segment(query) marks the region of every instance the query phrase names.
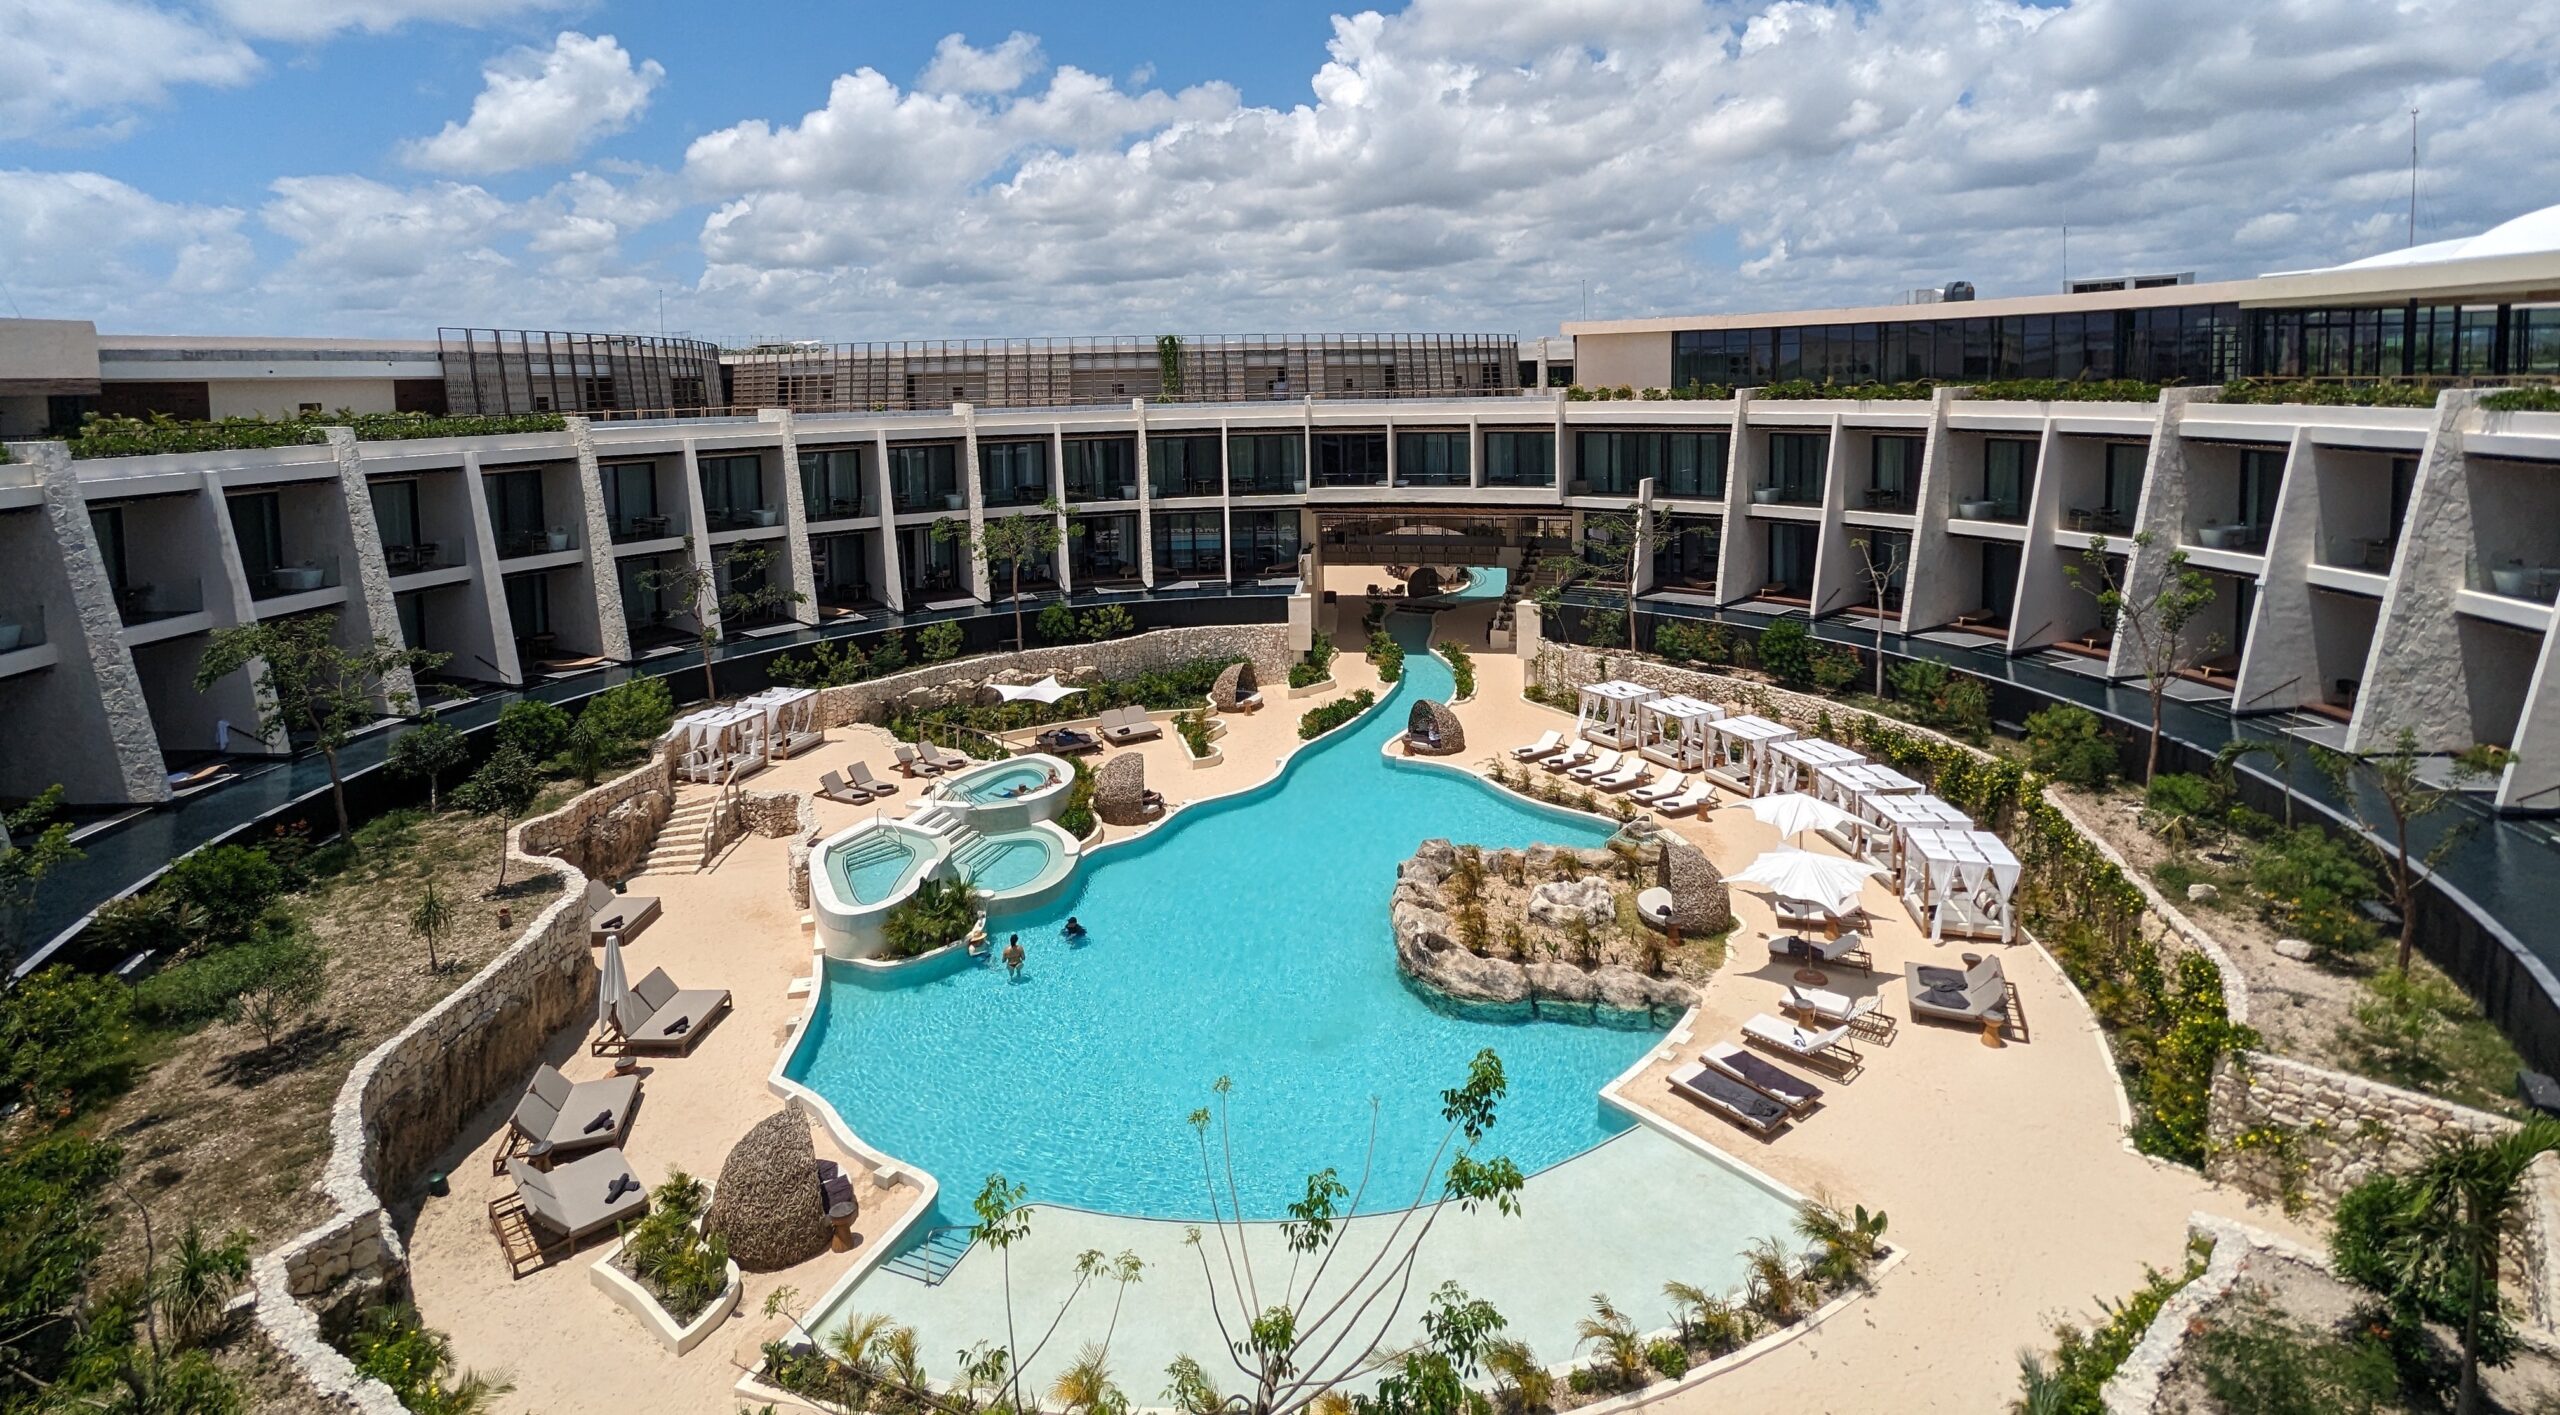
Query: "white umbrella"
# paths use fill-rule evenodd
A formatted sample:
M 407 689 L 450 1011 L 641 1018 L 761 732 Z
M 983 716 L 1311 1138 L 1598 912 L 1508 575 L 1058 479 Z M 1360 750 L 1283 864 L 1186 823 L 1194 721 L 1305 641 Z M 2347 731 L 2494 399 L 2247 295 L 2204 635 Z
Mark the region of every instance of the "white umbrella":
M 1883 874 L 1881 867 L 1784 846 L 1759 856 L 1748 867 L 1727 877 L 1729 883 L 1758 886 L 1781 898 L 1808 901 L 1838 916 L 1855 909 L 1862 884 L 1868 877 Z
M 618 1010 L 627 999 L 630 991 L 621 952 L 619 933 L 608 933 L 602 954 L 597 1013 L 599 1028 L 619 1027 Z
M 1001 684 L 996 685 L 996 690 L 1003 701 L 1032 700 L 1045 704 L 1054 704 L 1064 697 L 1081 692 L 1081 688 L 1060 683 L 1052 674 L 1033 684 L 1021 686 Z
M 1800 792 L 1788 792 L 1755 799 L 1748 802 L 1750 811 L 1758 820 L 1776 826 L 1782 838 L 1797 838 L 1807 831 L 1839 828 L 1855 819 L 1851 813 L 1814 797 Z

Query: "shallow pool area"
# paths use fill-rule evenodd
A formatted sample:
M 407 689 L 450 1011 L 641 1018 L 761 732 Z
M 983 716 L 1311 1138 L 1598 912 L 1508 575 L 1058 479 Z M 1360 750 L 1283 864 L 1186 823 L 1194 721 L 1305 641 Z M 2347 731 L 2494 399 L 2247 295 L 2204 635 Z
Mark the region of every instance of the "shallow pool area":
M 985 835 L 961 844 L 951 853 L 954 866 L 979 890 L 996 895 L 1008 895 L 1033 883 L 1061 859 L 1061 851 L 1048 831 L 1030 829 Z
M 927 845 L 893 824 L 865 832 L 845 846 L 827 852 L 827 864 L 841 892 L 850 900 L 863 905 L 877 904 L 894 896 L 916 874 L 931 852 Z
M 1439 1098 L 1484 1047 L 1502 1056 L 1510 1088 L 1487 1146 L 1535 1174 L 1626 1130 L 1628 1122 L 1596 1093 L 1658 1040 L 1666 1018 L 1498 1014 L 1450 1005 L 1411 987 L 1397 969 L 1385 910 L 1398 863 L 1431 836 L 1485 845 L 1598 844 L 1612 828 L 1592 818 L 1517 801 L 1460 772 L 1390 765 L 1381 753 L 1414 696 L 1447 697 L 1448 668 L 1425 650 L 1428 620 L 1399 614 L 1389 624 L 1410 651 L 1405 679 L 1372 714 L 1295 755 L 1273 783 L 1191 807 L 1145 837 L 1096 849 L 1048 903 L 990 910 L 989 934 L 1020 937 L 1028 958 L 1018 978 L 994 959 L 949 955 L 896 969 L 830 965 L 823 997 L 786 1073 L 826 1098 L 866 1145 L 933 1173 L 943 1186 L 934 1222 L 954 1221 L 991 1171 L 1025 1185 L 1032 1201 L 1141 1218 L 1192 1219 L 1207 1214 L 1196 1139 L 1184 1119 L 1228 1076 L 1242 1210 L 1250 1218 L 1278 1218 L 1319 1168 L 1355 1176 L 1378 1128 L 1371 1209 L 1410 1202 L 1442 1129 Z M 1010 851 L 985 865 L 999 874 L 1017 867 Z
M 1050 772 L 1044 761 L 1015 761 L 1003 762 L 970 773 L 966 779 L 953 784 L 952 792 L 970 801 L 983 803 L 1008 799 L 1048 785 Z

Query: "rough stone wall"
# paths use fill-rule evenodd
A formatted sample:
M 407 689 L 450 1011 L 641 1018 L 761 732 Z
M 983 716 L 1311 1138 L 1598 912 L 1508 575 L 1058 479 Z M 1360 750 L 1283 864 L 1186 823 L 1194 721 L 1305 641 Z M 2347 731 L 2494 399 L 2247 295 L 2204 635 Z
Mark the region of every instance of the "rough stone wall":
M 821 690 L 816 717 L 821 727 L 841 727 L 855 722 L 883 720 L 896 711 L 974 701 L 983 685 L 1002 674 L 1026 675 L 1025 682 L 1052 674 L 1069 683 L 1115 679 L 1207 658 L 1242 656 L 1252 661 L 1258 678 L 1284 682 L 1294 654 L 1288 647 L 1286 625 L 1176 627 L 1103 642 L 1034 649 L 1011 655 L 972 658 L 918 668 L 859 683 Z
M 320 1314 L 400 1284 L 407 1258 L 380 1195 L 409 1186 L 477 1110 L 521 1085 L 552 1038 L 592 1010 L 596 975 L 590 956 L 584 902 L 587 875 L 554 850 L 592 836 L 586 825 L 670 785 L 668 763 L 661 757 L 509 832 L 511 859 L 524 871 L 550 870 L 561 877 L 562 889 L 513 943 L 468 981 L 360 1060 L 343 1083 L 331 1113 L 331 1152 L 317 1189 L 332 1211 L 313 1227 L 255 1260 L 252 1273 L 255 1320 L 288 1364 L 302 1375 L 324 1409 L 396 1415 L 403 1409 L 387 1388 L 360 1373 L 323 1338 Z
M 575 798 L 553 813 L 518 826 L 521 849 L 529 856 L 557 858 L 596 878 L 619 879 L 636 870 L 672 811 L 676 792 L 673 754 L 663 750 L 642 765 Z
M 2322 1212 L 2330 1211 L 2346 1191 L 2378 1172 L 2406 1169 L 2427 1158 L 2435 1142 L 2466 1134 L 2492 1138 L 2517 1128 L 2512 1120 L 2377 1082 L 2260 1051 L 2228 1054 L 2217 1066 L 2209 1104 L 2206 1174 L 2259 1197 L 2281 1198 L 2288 1187 Z M 2251 1135 L 2291 1137 L 2246 1140 Z

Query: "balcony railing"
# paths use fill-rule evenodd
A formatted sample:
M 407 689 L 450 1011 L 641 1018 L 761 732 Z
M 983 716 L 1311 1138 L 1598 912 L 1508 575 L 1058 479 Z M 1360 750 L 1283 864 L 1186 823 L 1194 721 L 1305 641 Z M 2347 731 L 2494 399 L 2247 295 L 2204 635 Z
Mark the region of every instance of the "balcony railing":
M 203 612 L 204 604 L 200 578 L 188 576 L 162 578 L 154 581 L 129 583 L 118 587 L 116 593 L 121 621 L 128 626 Z
M 578 539 L 573 527 L 566 525 L 546 527 L 495 527 L 494 535 L 501 558 L 512 558 L 561 552 L 578 548 Z
M 294 564 L 277 566 L 251 577 L 252 598 L 262 600 L 336 587 L 341 584 L 339 560 L 334 556 L 309 558 Z
M 1231 483 L 1231 492 L 1235 495 L 1297 494 L 1304 491 L 1303 477 L 1285 472 L 1265 472 L 1235 476 Z
M 782 524 L 784 513 L 782 507 L 739 506 L 706 508 L 705 517 L 709 529 L 716 531 L 767 528 Z
M 2263 552 L 2266 540 L 2266 527 L 2235 523 L 2206 523 L 2195 528 L 2191 534 L 2191 543 L 2208 549 L 2244 552 Z
M 1751 494 L 1752 503 L 1756 505 L 1819 505 L 1822 499 L 1822 488 L 1819 484 L 1787 483 L 1772 483 L 1754 487 Z
M 2019 523 L 2024 520 L 2024 507 L 2022 502 L 1986 496 L 1959 498 L 1954 513 L 1958 519 L 1992 522 Z
M 1916 497 L 1909 487 L 1880 486 L 1867 488 L 1860 494 L 1859 509 L 1876 512 L 1909 514 L 1916 509 Z
M 2072 531 L 2093 534 L 2116 535 L 2127 534 L 2132 530 L 2133 515 L 2130 511 L 2106 506 L 2065 508 L 2064 519 L 2066 528 Z
M 636 515 L 617 515 L 611 519 L 611 534 L 613 542 L 617 544 L 670 538 L 678 534 L 674 518 L 664 514 Z
M 2387 537 L 2334 536 L 2324 539 L 2318 562 L 2328 567 L 2378 574 L 2389 574 L 2396 552 L 2396 539 Z
M 417 542 L 406 544 L 385 544 L 383 548 L 388 574 L 395 577 L 432 571 L 456 568 L 463 563 L 457 547 L 450 547 L 440 542 Z
M 2468 563 L 2468 583 L 2472 590 L 2505 598 L 2543 604 L 2560 603 L 2560 565 L 2528 563 L 2517 557 L 2483 566 L 2474 555 Z
M 25 603 L 13 605 L 0 605 L 0 656 L 37 647 L 46 642 L 44 609 L 40 603 Z
M 849 478 L 845 484 L 826 484 L 804 479 L 803 486 L 805 515 L 812 521 L 855 518 L 864 514 L 861 487 Z

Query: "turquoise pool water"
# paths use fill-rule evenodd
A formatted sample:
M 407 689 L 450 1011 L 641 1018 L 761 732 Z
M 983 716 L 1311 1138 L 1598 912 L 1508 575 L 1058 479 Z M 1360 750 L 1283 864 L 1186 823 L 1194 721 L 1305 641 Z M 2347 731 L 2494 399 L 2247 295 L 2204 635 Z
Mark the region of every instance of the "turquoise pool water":
M 983 803 L 1004 799 L 1017 788 L 1038 788 L 1048 783 L 1048 768 L 1040 763 L 990 768 L 975 776 L 957 792 L 969 800 Z
M 1507 593 L 1509 572 L 1505 568 L 1496 566 L 1469 566 L 1470 582 L 1466 587 L 1447 596 L 1452 602 L 1466 602 L 1501 598 Z
M 1047 834 L 1033 829 L 989 835 L 962 848 L 956 855 L 956 862 L 979 891 L 1001 894 L 1031 883 L 1050 865 L 1056 855 L 1056 844 Z
M 1486 845 L 1595 844 L 1609 833 L 1601 823 L 1521 804 L 1454 772 L 1389 766 L 1378 749 L 1401 729 L 1412 696 L 1447 696 L 1448 669 L 1424 650 L 1426 620 L 1399 614 L 1389 624 L 1411 653 L 1404 682 L 1377 711 L 1297 756 L 1275 784 L 1195 807 L 1144 839 L 1094 853 L 1054 904 L 990 919 L 992 936 L 1020 935 L 1029 959 L 1019 981 L 994 961 L 952 957 L 883 977 L 837 966 L 790 1074 L 827 1097 L 866 1142 L 937 1175 L 945 1217 L 961 1214 L 991 1170 L 1026 1185 L 1032 1200 L 1139 1217 L 1206 1218 L 1198 1150 L 1185 1118 L 1229 1075 L 1239 1197 L 1246 1217 L 1280 1218 L 1312 1171 L 1331 1166 L 1356 1183 L 1377 1098 L 1377 1166 L 1366 1209 L 1411 1203 L 1441 1128 L 1438 1097 L 1484 1046 L 1502 1055 L 1510 1087 L 1488 1145 L 1534 1173 L 1626 1128 L 1595 1092 L 1660 1038 L 1649 1019 L 1535 1019 L 1436 1006 L 1406 984 L 1396 968 L 1385 911 L 1397 863 L 1433 835 Z M 1081 943 L 1061 934 L 1070 914 L 1089 930 Z
M 919 848 L 896 829 L 880 829 L 865 832 L 852 841 L 829 852 L 827 862 L 842 894 L 860 904 L 880 903 L 900 887 L 917 867 L 921 857 Z

